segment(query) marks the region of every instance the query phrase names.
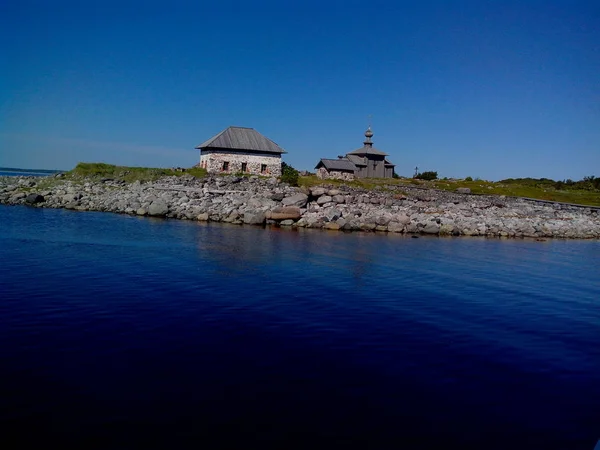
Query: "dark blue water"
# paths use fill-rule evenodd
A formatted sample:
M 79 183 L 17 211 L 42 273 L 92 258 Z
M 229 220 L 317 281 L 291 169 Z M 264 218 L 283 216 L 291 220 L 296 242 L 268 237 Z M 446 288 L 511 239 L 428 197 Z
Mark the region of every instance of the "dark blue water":
M 284 231 L 22 207 L 0 207 L 0 401 L 1 439 L 39 439 L 86 448 L 128 448 L 205 446 L 209 448 L 312 448 L 316 446 L 370 448 L 450 448 L 496 448 L 593 449 L 600 435 L 600 242 L 411 238 L 387 235 Z

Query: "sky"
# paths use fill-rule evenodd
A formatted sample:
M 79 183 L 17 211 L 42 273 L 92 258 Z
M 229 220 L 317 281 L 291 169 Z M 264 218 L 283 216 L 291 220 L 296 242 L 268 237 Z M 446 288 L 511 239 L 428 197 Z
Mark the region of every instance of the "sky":
M 287 150 L 283 160 L 298 169 L 312 170 L 320 158 L 333 158 L 361 147 L 367 125 L 372 124 L 374 147 L 387 152 L 399 175 L 411 177 L 414 171 L 437 171 L 440 177 L 477 177 L 489 180 L 522 177 L 562 179 L 600 175 L 600 2 L 575 0 L 337 1 L 320 0 L 238 1 L 61 1 L 3 0 L 0 4 L 0 166 L 43 169 L 70 169 L 80 161 L 154 167 L 191 167 L 200 160 L 195 146 L 231 125 L 254 128 Z

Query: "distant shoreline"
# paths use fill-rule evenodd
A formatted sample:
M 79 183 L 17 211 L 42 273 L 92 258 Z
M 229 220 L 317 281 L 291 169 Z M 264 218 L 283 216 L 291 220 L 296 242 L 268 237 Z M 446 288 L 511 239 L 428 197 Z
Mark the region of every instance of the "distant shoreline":
M 0 172 L 24 173 L 43 173 L 52 174 L 65 172 L 65 170 L 49 169 L 28 169 L 8 167 L 0 167 Z

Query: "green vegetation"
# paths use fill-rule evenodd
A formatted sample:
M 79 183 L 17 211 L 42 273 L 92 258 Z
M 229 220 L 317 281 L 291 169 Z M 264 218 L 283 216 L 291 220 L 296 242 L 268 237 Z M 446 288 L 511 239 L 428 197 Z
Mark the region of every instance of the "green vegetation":
M 435 180 L 439 177 L 437 171 L 425 171 L 427 172 L 417 173 L 414 178 L 429 181 Z
M 282 170 L 281 181 L 289 184 L 292 186 L 298 186 L 299 172 L 291 166 L 284 162 L 282 162 L 281 168 Z
M 141 181 L 139 182 L 152 181 L 164 176 L 176 176 L 191 175 L 198 178 L 203 178 L 206 174 L 205 170 L 197 167 L 186 169 L 170 169 L 156 168 L 134 167 L 118 166 L 102 163 L 79 163 L 75 168 L 66 173 L 66 177 L 74 179 L 80 178 L 107 179 L 121 180 L 127 182 Z

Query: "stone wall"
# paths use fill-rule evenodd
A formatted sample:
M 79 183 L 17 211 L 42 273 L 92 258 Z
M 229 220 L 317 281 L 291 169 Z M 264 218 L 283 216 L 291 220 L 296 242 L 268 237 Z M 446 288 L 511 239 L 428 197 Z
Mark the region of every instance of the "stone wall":
M 322 167 L 316 171 L 316 176 L 321 179 L 336 179 L 341 180 L 350 181 L 354 180 L 354 174 L 349 172 L 339 171 L 334 170 L 328 171 L 326 168 Z
M 543 202 L 499 196 L 473 195 L 454 192 L 430 190 L 404 185 L 386 185 L 384 190 L 372 190 L 344 185 L 337 186 L 327 185 L 297 188 L 267 177 L 208 176 L 201 180 L 188 175 L 167 177 L 148 183 L 127 183 L 121 180 L 84 178 L 69 179 L 63 175 L 52 177 L 0 177 L 0 204 L 13 205 L 26 205 L 45 208 L 63 208 L 85 211 L 106 211 L 143 216 L 169 217 L 181 219 L 239 224 L 268 224 L 301 228 L 319 228 L 348 231 L 375 231 L 397 233 L 466 236 L 600 239 L 600 207 L 587 207 Z
M 209 173 L 234 174 L 243 172 L 258 175 L 279 177 L 281 174 L 281 156 L 277 154 L 262 153 L 238 151 L 216 150 L 201 150 L 200 167 L 205 168 Z M 243 164 L 245 164 L 245 171 L 244 169 Z

